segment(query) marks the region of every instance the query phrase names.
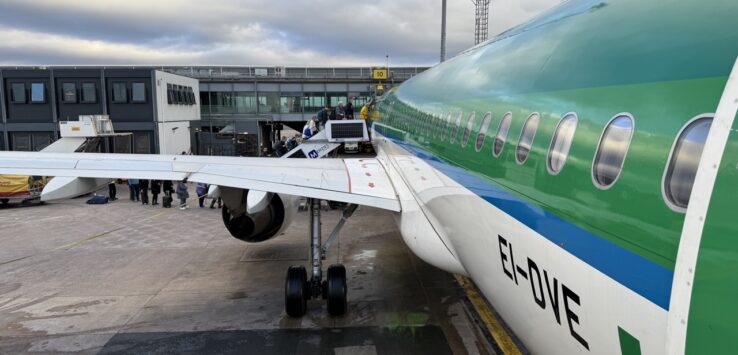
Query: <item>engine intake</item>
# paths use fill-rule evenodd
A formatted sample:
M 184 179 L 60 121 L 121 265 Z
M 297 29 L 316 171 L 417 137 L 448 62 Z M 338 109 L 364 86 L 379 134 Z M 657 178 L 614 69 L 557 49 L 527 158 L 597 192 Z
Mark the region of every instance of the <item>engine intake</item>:
M 274 194 L 266 207 L 255 213 L 247 213 L 244 205 L 246 202 L 249 190 L 233 189 L 233 192 L 241 192 L 240 196 L 232 196 L 229 198 L 224 198 L 224 204 L 222 210 L 222 216 L 224 224 L 232 236 L 240 240 L 248 242 L 261 242 L 276 236 L 285 224 L 285 206 L 280 195 Z M 233 208 L 228 207 L 231 206 L 237 205 Z

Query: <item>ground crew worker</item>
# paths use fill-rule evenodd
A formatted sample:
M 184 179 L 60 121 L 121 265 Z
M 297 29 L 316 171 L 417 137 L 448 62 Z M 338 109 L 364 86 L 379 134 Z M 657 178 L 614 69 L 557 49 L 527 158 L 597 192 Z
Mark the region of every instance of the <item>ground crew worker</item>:
M 369 117 L 370 106 L 372 102 L 371 100 L 370 100 L 362 106 L 361 110 L 359 115 L 362 120 L 369 120 L 370 116 Z M 367 126 L 369 126 L 369 125 L 367 121 Z
M 365 121 L 367 129 L 367 133 L 370 139 L 371 139 L 371 130 L 370 128 L 372 124 L 372 122 L 370 114 L 371 107 L 373 104 L 373 100 L 369 100 L 368 102 L 363 105 L 360 111 L 359 115 L 361 119 Z
M 326 104 L 324 108 L 319 111 L 316 115 L 320 124 L 320 130 L 324 129 L 325 126 L 327 122 L 331 117 L 332 113 L 332 109 L 330 105 Z

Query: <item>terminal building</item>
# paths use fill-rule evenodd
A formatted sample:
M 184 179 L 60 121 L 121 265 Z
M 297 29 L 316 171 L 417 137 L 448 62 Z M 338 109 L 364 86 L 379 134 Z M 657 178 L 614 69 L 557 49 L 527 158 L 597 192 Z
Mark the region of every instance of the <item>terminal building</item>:
M 0 123 L 0 149 L 20 151 L 39 151 L 59 138 L 59 122 L 79 119 L 79 115 L 109 115 L 116 131 L 133 133 L 129 135 L 107 139 L 101 148 L 108 152 L 125 153 L 148 153 L 177 154 L 191 149 L 189 127 L 200 118 L 198 80 L 153 69 L 125 68 L 66 68 L 0 68 L 0 93 L 3 99 L 0 104 L 2 119 Z
M 373 68 L 235 67 L 61 67 L 0 67 L 0 110 L 2 117 L 0 124 L 0 149 L 34 151 L 41 149 L 59 137 L 58 121 L 76 120 L 79 115 L 106 114 L 113 121 L 115 132 L 133 132 L 130 137 L 110 138 L 103 148 L 111 152 L 177 154 L 184 152 L 204 155 L 257 156 L 261 145 L 271 148 L 270 142 L 288 127 L 300 131 L 305 122 L 326 104 L 334 106 L 353 97 L 356 111 L 371 97 L 377 94 L 377 84 L 387 89 L 427 69 L 423 67 L 393 67 L 383 71 Z

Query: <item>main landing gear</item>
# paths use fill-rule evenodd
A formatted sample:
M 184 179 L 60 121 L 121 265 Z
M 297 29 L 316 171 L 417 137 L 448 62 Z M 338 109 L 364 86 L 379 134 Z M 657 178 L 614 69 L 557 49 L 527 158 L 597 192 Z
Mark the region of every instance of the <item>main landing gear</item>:
M 310 254 L 311 276 L 309 280 L 306 269 L 303 265 L 292 266 L 288 269 L 285 287 L 285 305 L 286 313 L 292 317 L 301 317 L 306 313 L 308 300 L 321 298 L 327 300 L 327 309 L 330 315 L 339 316 L 345 313 L 347 309 L 347 295 L 346 268 L 340 264 L 334 264 L 328 267 L 325 281 L 322 276 L 322 262 L 325 258 L 325 252 L 333 241 L 337 238 L 341 228 L 356 209 L 357 205 L 349 205 L 344 211 L 343 216 L 324 245 L 321 245 L 321 199 L 308 199 L 307 203 L 310 211 Z

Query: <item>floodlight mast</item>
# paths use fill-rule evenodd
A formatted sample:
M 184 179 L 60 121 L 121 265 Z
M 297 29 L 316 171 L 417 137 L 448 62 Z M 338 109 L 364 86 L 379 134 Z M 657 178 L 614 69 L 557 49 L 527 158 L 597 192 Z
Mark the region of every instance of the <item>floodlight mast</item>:
M 475 45 L 483 42 L 487 40 L 488 36 L 488 21 L 489 7 L 491 0 L 470 0 L 475 6 Z

